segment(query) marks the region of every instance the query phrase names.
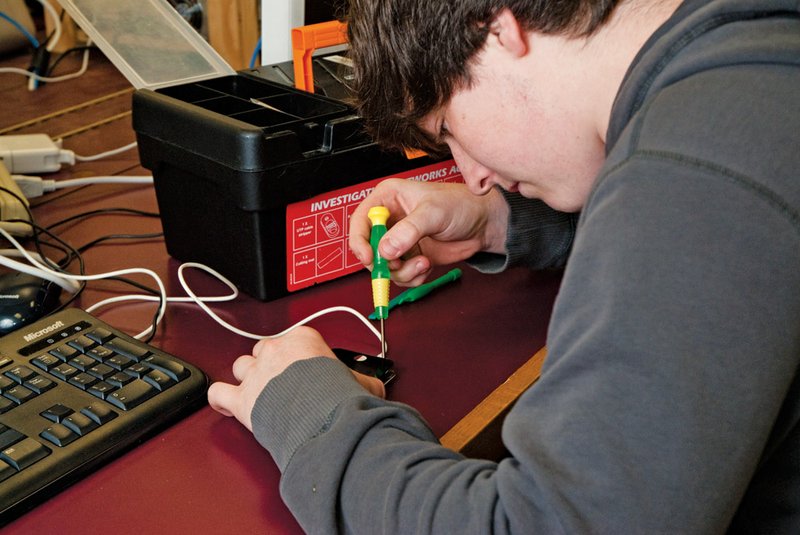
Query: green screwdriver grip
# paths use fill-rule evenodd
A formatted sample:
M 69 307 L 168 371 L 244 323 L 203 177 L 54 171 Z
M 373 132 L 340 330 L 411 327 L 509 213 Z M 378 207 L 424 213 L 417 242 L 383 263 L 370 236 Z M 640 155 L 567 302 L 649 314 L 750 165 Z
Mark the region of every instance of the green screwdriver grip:
M 373 267 L 371 276 L 372 280 L 373 303 L 375 310 L 375 316 L 379 319 L 387 319 L 389 310 L 389 292 L 390 272 L 387 261 L 378 253 L 378 246 L 381 239 L 385 234 L 387 230 L 386 225 L 389 215 L 388 209 L 383 206 L 376 206 L 369 209 L 368 216 L 372 224 L 370 239 L 370 243 L 373 253 Z

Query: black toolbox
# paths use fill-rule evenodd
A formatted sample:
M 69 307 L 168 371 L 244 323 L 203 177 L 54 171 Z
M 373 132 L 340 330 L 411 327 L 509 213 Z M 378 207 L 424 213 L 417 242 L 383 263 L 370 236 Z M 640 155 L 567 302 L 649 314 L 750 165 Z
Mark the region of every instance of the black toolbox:
M 345 102 L 303 91 L 266 79 L 273 70 L 268 67 L 236 72 L 163 0 L 115 0 L 115 10 L 108 10 L 100 0 L 60 0 L 63 6 L 137 89 L 133 94 L 132 118 L 142 165 L 152 172 L 168 253 L 179 260 L 204 263 L 225 275 L 244 292 L 266 301 L 361 269 L 347 247 L 348 219 L 354 208 L 382 178 L 395 176 L 420 180 L 461 181 L 453 161 L 434 161 L 427 157 L 408 159 L 403 153 L 383 151 L 364 134 L 359 116 Z
M 139 89 L 133 96 L 133 119 L 142 165 L 152 171 L 168 252 L 179 260 L 205 263 L 230 279 L 243 291 L 265 301 L 302 288 L 352 272 L 361 267 L 348 250 L 346 242 L 349 214 L 382 177 L 396 176 L 458 180 L 460 176 L 451 161 L 436 163 L 427 157 L 411 160 L 401 154 L 384 152 L 363 133 L 360 118 L 344 103 L 240 73 L 236 75 L 158 90 Z M 267 104 L 269 108 L 253 103 L 250 99 Z

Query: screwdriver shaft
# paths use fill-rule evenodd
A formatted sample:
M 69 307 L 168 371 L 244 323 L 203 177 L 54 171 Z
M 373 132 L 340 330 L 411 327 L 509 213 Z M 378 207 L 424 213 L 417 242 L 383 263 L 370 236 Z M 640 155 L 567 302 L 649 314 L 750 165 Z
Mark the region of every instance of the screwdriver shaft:
M 381 327 L 381 353 L 385 358 L 386 354 L 385 334 L 384 327 L 384 320 L 382 317 L 380 321 Z

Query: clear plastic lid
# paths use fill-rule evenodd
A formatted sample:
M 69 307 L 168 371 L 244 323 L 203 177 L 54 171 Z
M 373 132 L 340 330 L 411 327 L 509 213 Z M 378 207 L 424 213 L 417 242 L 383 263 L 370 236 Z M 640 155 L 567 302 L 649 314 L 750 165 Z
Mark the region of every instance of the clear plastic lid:
M 227 63 L 165 0 L 60 0 L 60 4 L 83 30 L 135 87 L 152 89 L 234 74 L 234 70 Z

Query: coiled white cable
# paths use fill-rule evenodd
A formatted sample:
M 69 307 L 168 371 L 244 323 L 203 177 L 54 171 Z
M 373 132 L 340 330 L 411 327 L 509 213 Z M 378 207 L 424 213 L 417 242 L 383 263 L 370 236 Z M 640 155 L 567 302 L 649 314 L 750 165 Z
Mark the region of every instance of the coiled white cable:
M 140 294 L 117 296 L 103 300 L 86 308 L 87 312 L 92 313 L 98 309 L 111 304 L 128 301 L 147 301 L 159 303 L 159 310 L 155 323 L 156 327 L 164 317 L 167 302 L 191 302 L 196 304 L 210 317 L 220 325 L 234 333 L 246 338 L 258 340 L 265 338 L 277 338 L 302 325 L 306 324 L 323 315 L 336 312 L 345 312 L 353 315 L 363 323 L 380 342 L 380 333 L 363 314 L 350 307 L 342 306 L 329 307 L 312 314 L 277 334 L 256 334 L 238 328 L 219 317 L 206 303 L 230 301 L 237 298 L 239 293 L 235 285 L 224 276 L 208 266 L 199 263 L 189 262 L 181 264 L 178 269 L 178 279 L 188 297 L 167 297 L 163 282 L 154 271 L 144 268 L 130 268 L 92 275 L 74 275 L 55 271 L 41 262 L 25 249 L 4 229 L 0 228 L 0 232 L 31 265 L 27 265 L 7 258 L 7 254 L 0 251 L 0 264 L 5 264 L 16 269 L 30 273 L 55 282 L 72 292 L 77 291 L 76 281 L 89 281 L 138 273 L 147 275 L 154 279 L 159 289 L 159 296 Z M 217 278 L 231 290 L 230 295 L 198 297 L 185 280 L 184 271 L 188 268 L 200 269 Z M 152 324 L 148 328 L 133 337 L 138 339 L 148 335 L 154 329 Z

